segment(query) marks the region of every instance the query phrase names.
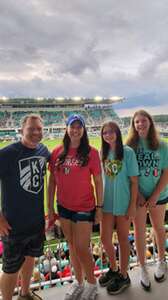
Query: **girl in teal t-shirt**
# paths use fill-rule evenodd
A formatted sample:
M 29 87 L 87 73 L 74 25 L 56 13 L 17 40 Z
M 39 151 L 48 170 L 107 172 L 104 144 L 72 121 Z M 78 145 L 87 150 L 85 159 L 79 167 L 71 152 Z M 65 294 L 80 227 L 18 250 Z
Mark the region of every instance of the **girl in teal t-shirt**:
M 138 185 L 137 174 L 138 176 L 138 166 L 135 153 L 129 146 L 123 146 L 121 132 L 117 124 L 113 122 L 108 122 L 103 125 L 101 132 L 102 145 L 101 150 L 102 163 L 104 172 L 104 195 L 103 212 L 101 224 L 101 237 L 104 248 L 109 258 L 110 268 L 107 273 L 102 275 L 99 279 L 100 286 L 107 286 L 107 290 L 109 294 L 117 294 L 130 285 L 130 279 L 127 270 L 130 250 L 129 245 L 128 236 L 130 224 L 130 218 L 135 216 Z M 118 271 L 114 246 L 111 241 L 114 228 L 116 226 L 120 250 L 120 271 Z
M 145 110 L 141 110 L 134 113 L 132 120 L 130 130 L 127 141 L 127 145 L 131 146 L 136 152 L 138 162 L 140 175 L 139 176 L 139 189 L 136 218 L 134 219 L 135 237 L 137 251 L 141 269 L 140 276 L 140 282 L 144 289 L 148 291 L 151 287 L 151 284 L 145 262 L 145 248 L 146 244 L 145 237 L 147 212 L 149 212 L 150 219 L 154 230 L 158 253 L 158 258 L 157 267 L 154 274 L 154 277 L 157 282 L 163 281 L 166 277 L 166 269 L 167 269 L 165 257 L 165 232 L 164 223 L 166 204 L 168 200 L 168 145 L 159 139 L 152 117 Z

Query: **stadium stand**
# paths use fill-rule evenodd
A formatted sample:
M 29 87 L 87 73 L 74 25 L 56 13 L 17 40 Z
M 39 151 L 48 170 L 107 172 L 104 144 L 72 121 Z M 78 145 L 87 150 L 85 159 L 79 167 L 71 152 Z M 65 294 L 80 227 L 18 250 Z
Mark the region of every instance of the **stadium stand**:
M 107 99 L 101 98 L 83 99 L 85 98 L 59 98 L 47 99 L 39 98 L 35 99 L 23 98 L 13 98 L 9 99 L 2 97 L 4 98 L 0 98 L 0 139 L 10 139 L 16 138 L 20 128 L 20 121 L 23 116 L 29 113 L 36 113 L 40 114 L 44 121 L 45 131 L 46 135 L 52 136 L 50 135 L 56 136 L 60 134 L 61 130 L 63 130 L 65 126 L 65 121 L 70 114 L 80 114 L 84 117 L 85 121 L 90 133 L 95 133 L 100 127 L 104 121 L 110 120 L 114 120 L 120 123 L 122 122 L 115 112 L 112 105 L 115 102 L 123 101 L 123 97 L 118 97 L 118 100 L 116 97 Z
M 52 240 L 46 240 L 44 250 L 44 255 L 35 261 L 34 271 L 32 276 L 31 283 L 31 288 L 35 291 L 39 290 L 44 292 L 50 288 L 55 288 L 54 293 L 54 297 L 50 298 L 51 299 L 55 299 L 58 295 L 60 289 L 57 288 L 62 288 L 67 285 L 74 280 L 74 276 L 73 269 L 70 263 L 69 252 L 68 244 L 64 238 L 56 238 Z M 99 277 L 99 275 L 108 270 L 109 262 L 101 243 L 99 235 L 92 236 L 91 247 L 93 252 L 94 260 L 94 272 L 96 277 Z M 130 245 L 129 272 L 132 276 L 132 286 L 136 288 L 140 293 L 141 289 L 139 285 L 139 278 L 136 274 L 139 265 L 137 260 L 135 244 L 134 237 L 134 232 L 131 230 L 128 237 Z M 157 260 L 157 248 L 156 248 L 152 230 L 148 228 L 146 231 L 146 243 L 147 241 L 146 255 L 148 268 L 153 267 Z M 113 241 L 115 248 L 117 260 L 118 262 L 119 254 L 119 247 L 118 240 L 116 232 L 114 232 L 113 237 Z M 19 293 L 20 285 L 20 279 L 17 283 L 17 287 L 15 290 L 15 294 Z M 146 296 L 145 292 L 142 292 L 142 296 L 137 299 L 149 299 L 147 298 L 142 298 Z M 108 299 L 106 292 L 100 299 Z M 165 248 L 166 259 L 168 259 L 168 248 Z M 162 284 L 162 290 L 167 286 L 167 282 Z M 167 238 L 168 242 L 168 231 L 166 229 Z M 137 276 L 137 280 L 135 282 L 135 276 Z M 152 289 L 154 285 L 154 282 L 152 282 Z M 158 299 L 157 297 L 155 298 L 148 298 L 151 299 Z M 62 295 L 60 299 L 63 299 L 63 295 Z M 116 295 L 118 296 L 120 300 L 120 296 Z M 159 288 L 157 285 L 157 289 Z M 1 268 L 1 262 L 0 265 Z M 1 294 L 0 297 L 1 300 Z

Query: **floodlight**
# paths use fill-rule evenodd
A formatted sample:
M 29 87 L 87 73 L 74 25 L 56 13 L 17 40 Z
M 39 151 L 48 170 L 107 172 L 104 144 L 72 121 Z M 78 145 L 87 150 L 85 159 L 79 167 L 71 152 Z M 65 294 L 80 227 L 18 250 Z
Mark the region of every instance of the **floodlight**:
M 94 97 L 94 100 L 98 102 L 103 100 L 103 97 L 99 96 L 95 96 L 97 97 Z
M 55 100 L 62 101 L 64 101 L 65 98 L 63 97 L 56 97 Z
M 110 98 L 109 96 L 109 100 L 113 101 L 114 102 L 119 102 L 124 100 L 124 97 L 120 96 L 111 96 Z
M 1 100 L 5 101 L 9 100 L 9 98 L 4 96 L 3 97 L 2 95 Z
M 37 97 L 36 100 L 39 101 L 43 101 L 45 99 L 42 97 Z
M 78 96 L 74 96 L 76 97 L 72 97 L 72 100 L 77 101 L 81 101 L 82 97 Z

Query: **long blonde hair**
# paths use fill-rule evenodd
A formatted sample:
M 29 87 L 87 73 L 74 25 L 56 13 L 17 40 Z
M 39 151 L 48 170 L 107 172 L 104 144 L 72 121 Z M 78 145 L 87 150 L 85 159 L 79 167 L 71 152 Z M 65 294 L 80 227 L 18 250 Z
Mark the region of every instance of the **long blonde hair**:
M 150 127 L 148 133 L 147 139 L 146 139 L 148 143 L 148 147 L 152 150 L 157 150 L 160 144 L 160 140 L 159 135 L 157 131 L 152 117 L 149 113 L 144 110 L 139 110 L 135 112 L 131 120 L 131 123 L 127 139 L 126 140 L 126 144 L 136 150 L 139 140 L 139 136 L 135 128 L 135 117 L 136 119 L 137 115 L 141 115 L 147 118 L 149 118 L 148 119 L 150 123 Z

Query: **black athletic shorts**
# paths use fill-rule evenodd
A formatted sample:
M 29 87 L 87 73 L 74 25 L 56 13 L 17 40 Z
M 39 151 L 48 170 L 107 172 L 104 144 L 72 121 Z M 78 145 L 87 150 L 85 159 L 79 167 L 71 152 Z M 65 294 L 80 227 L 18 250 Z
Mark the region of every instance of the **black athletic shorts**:
M 94 222 L 95 216 L 95 209 L 94 209 L 90 211 L 78 211 L 78 212 L 67 209 L 60 205 L 58 205 L 57 208 L 59 216 L 63 218 L 68 219 L 74 222 L 83 221 Z
M 2 270 L 6 273 L 14 273 L 18 272 L 22 265 L 25 259 L 25 256 L 38 257 L 42 255 L 43 255 L 44 237 L 45 239 L 44 233 L 44 229 L 42 229 L 42 230 L 35 234 L 30 235 L 26 237 L 12 237 L 8 236 L 2 237 L 3 247 L 4 247 L 2 259 L 3 263 Z

